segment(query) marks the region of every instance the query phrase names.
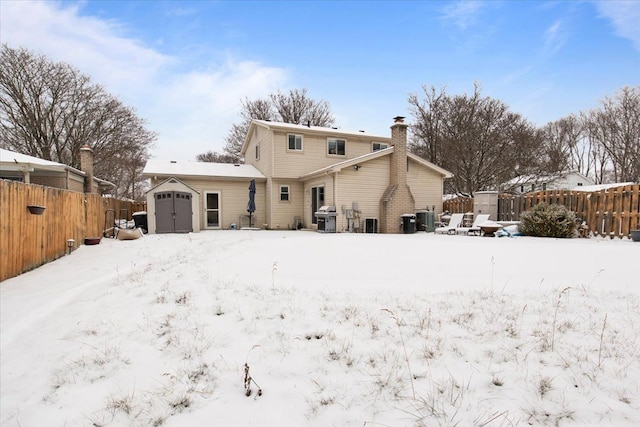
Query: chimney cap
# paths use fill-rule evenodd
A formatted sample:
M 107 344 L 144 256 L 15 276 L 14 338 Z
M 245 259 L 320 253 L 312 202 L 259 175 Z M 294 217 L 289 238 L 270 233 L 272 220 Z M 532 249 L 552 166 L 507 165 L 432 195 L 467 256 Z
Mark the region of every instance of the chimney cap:
M 405 117 L 401 116 L 397 116 L 393 118 L 395 124 L 396 123 L 404 123 L 404 121 Z
M 80 150 L 91 151 L 93 151 L 93 149 L 87 144 L 86 144 L 82 146 Z

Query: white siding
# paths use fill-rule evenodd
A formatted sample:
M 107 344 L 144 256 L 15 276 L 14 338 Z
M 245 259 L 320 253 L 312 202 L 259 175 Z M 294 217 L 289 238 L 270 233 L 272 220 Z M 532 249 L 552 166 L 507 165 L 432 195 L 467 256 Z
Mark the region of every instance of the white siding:
M 250 178 L 240 180 L 235 180 L 180 179 L 185 183 L 200 193 L 198 204 L 194 209 L 194 215 L 197 214 L 198 218 L 198 228 L 203 230 L 206 229 L 206 206 L 205 193 L 210 192 L 216 192 L 220 194 L 220 228 L 225 229 L 229 229 L 232 223 L 240 226 L 239 220 L 241 215 L 249 215 L 246 210 L 249 196 L 249 188 Z M 256 207 L 256 212 L 254 212 L 254 226 L 261 228 L 266 218 L 266 194 L 264 182 L 256 182 L 256 193 L 255 197 Z M 248 225 L 248 220 L 245 220 L 244 225 Z
M 390 155 L 369 161 L 361 165 L 360 169 L 356 171 L 354 168 L 346 168 L 339 174 L 338 181 L 337 199 L 336 203 L 338 212 L 337 225 L 337 230 L 346 230 L 348 226 L 348 221 L 342 210 L 343 205 L 346 209 L 351 209 L 353 202 L 358 202 L 358 208 L 361 212 L 360 221 L 360 231 L 364 231 L 365 218 L 376 218 L 380 222 L 380 200 L 382 195 L 389 185 L 390 164 Z
M 339 162 L 364 155 L 372 151 L 372 141 L 371 136 L 336 137 L 326 134 L 308 134 L 295 132 L 303 135 L 303 151 L 288 151 L 287 132 L 278 132 L 274 136 L 274 150 L 275 166 L 273 172 L 274 176 L 282 178 L 297 178 L 308 173 Z M 345 139 L 345 156 L 331 155 L 327 154 L 327 138 Z
M 442 202 L 443 186 L 443 182 L 442 177 L 439 173 L 427 168 L 416 162 L 410 159 L 409 162 L 409 171 L 407 177 L 407 182 L 410 188 L 415 201 L 415 206 L 416 210 L 422 210 L 427 209 L 432 210 L 434 205 L 437 213 L 442 212 L 443 200 Z
M 272 181 L 273 195 L 272 203 L 273 211 L 269 224 L 269 228 L 274 229 L 293 229 L 295 217 L 299 217 L 304 220 L 303 215 L 303 205 L 304 201 L 303 184 L 294 180 L 274 180 Z M 280 188 L 283 184 L 289 186 L 289 201 L 280 201 Z

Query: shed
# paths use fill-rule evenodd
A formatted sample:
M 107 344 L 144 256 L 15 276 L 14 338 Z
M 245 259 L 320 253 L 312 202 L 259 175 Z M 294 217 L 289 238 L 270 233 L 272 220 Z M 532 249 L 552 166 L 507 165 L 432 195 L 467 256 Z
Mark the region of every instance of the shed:
M 150 233 L 184 233 L 200 231 L 199 205 L 200 201 L 200 193 L 176 177 L 171 177 L 147 191 L 147 201 L 148 225 Z

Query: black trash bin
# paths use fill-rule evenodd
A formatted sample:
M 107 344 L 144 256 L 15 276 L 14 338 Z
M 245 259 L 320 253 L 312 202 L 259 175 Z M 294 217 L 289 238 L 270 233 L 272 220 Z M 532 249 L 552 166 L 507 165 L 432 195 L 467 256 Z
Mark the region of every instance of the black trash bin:
M 148 225 L 147 212 L 145 211 L 138 211 L 140 212 L 135 212 L 132 214 L 132 218 L 134 222 L 136 228 L 141 228 L 145 234 L 148 232 Z
M 411 234 L 415 233 L 416 229 L 416 215 L 414 214 L 403 214 L 402 216 L 403 232 L 405 234 Z

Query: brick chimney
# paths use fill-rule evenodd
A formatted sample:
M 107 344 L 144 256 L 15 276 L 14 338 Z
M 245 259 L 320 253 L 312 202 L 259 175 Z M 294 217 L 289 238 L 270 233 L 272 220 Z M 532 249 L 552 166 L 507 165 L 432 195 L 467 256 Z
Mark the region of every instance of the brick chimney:
M 407 131 L 408 125 L 404 123 L 404 117 L 398 116 L 394 118 L 394 124 L 391 128 L 391 145 L 395 147 L 393 153 L 391 156 L 390 184 L 406 185 L 407 179 Z
M 94 175 L 93 176 L 94 166 L 94 153 L 92 148 L 85 144 L 80 150 L 80 170 L 85 172 L 84 193 L 94 193 L 93 181 Z
M 407 182 L 408 157 L 407 156 L 407 131 L 408 125 L 404 123 L 404 117 L 399 116 L 394 118 L 394 123 L 391 127 L 391 144 L 394 148 L 393 152 L 390 159 L 390 179 L 389 186 L 381 198 L 380 207 L 380 217 L 381 221 L 380 228 L 382 233 L 402 233 L 402 214 L 415 214 L 415 202 Z

